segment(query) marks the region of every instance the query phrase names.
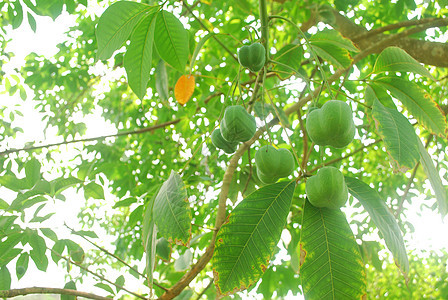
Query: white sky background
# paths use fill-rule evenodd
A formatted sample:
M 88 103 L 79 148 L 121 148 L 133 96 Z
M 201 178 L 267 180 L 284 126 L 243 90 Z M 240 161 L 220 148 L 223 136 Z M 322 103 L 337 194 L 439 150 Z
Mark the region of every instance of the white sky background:
M 37 17 L 37 32 L 33 33 L 25 20 L 20 28 L 9 32 L 9 36 L 12 40 L 8 45 L 7 51 L 13 52 L 15 56 L 10 63 L 5 66 L 4 70 L 7 74 L 15 67 L 20 68 L 24 61 L 24 57 L 32 51 L 50 57 L 57 52 L 56 44 L 64 40 L 64 32 L 76 21 L 74 17 L 64 13 L 53 22 L 49 17 Z M 407 217 L 415 227 L 415 233 L 406 236 L 408 250 L 448 249 L 448 222 L 443 223 L 439 214 L 428 209 L 419 210 L 421 200 L 414 200 L 414 208 L 407 211 Z M 55 137 L 56 130 L 50 130 L 44 135 L 40 121 L 41 117 L 33 108 L 34 104 L 31 100 L 31 93 L 28 89 L 28 100 L 23 104 L 18 95 L 10 97 L 6 94 L 0 94 L 0 101 L 1 105 L 20 103 L 24 117 L 17 119 L 15 125 L 24 129 L 24 133 L 19 135 L 9 146 L 20 148 L 27 142 L 40 141 L 48 143 L 61 141 L 61 137 Z M 29 268 L 33 272 L 29 272 L 18 282 L 14 270 L 10 268 L 13 280 L 12 288 L 36 286 L 60 287 L 64 285 L 66 271 L 58 269 L 51 260 L 47 273 L 43 273 L 34 268 L 34 264 L 30 259 Z M 68 220 L 72 227 L 79 228 L 76 223 L 76 216 L 82 202 L 81 195 L 76 195 L 72 192 L 73 199 L 69 199 L 65 202 L 59 202 L 56 217 L 58 223 Z M 98 136 L 115 132 L 115 128 L 101 122 L 102 118 L 99 116 L 90 118 L 89 117 L 86 136 Z M 87 287 L 93 283 L 86 281 L 84 285 L 78 285 L 78 289 L 103 294 L 99 289 L 92 290 Z M 138 291 L 139 285 L 129 285 L 130 281 L 126 281 L 126 286 L 134 291 Z M 8 201 L 13 200 L 7 198 L 8 194 L 3 194 L 4 189 L 0 189 L 3 198 Z M 64 151 L 59 157 L 64 161 Z M 114 279 L 119 275 L 118 273 L 110 278 Z M 69 237 L 67 230 L 64 237 Z M 14 195 L 9 194 L 9 198 Z

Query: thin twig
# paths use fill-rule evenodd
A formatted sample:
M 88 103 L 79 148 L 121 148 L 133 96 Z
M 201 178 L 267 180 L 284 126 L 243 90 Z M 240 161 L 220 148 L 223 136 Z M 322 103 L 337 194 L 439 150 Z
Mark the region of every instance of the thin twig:
M 202 291 L 198 296 L 196 299 L 197 300 L 199 300 L 212 285 L 214 281 L 212 277 L 209 283 Z

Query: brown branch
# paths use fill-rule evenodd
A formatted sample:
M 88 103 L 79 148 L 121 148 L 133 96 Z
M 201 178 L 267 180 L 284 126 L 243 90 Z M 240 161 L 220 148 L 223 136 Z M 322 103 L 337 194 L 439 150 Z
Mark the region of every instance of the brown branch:
M 67 295 L 71 295 L 90 299 L 101 300 L 109 300 L 112 298 L 97 295 L 90 293 L 69 289 L 54 288 L 46 287 L 29 287 L 27 288 L 16 289 L 4 290 L 0 290 L 0 298 L 10 298 L 14 297 L 27 295 L 32 294 L 52 294 Z
M 382 27 L 370 30 L 364 33 L 357 36 L 353 37 L 353 40 L 360 40 L 366 38 L 389 31 L 402 28 L 414 26 L 433 22 L 438 20 L 442 20 L 442 18 L 424 18 L 426 19 L 412 20 L 408 20 L 392 24 L 387 25 Z
M 344 16 L 334 9 L 329 9 L 329 12 L 333 14 L 334 18 L 325 18 L 321 20 L 331 26 L 338 31 L 344 36 L 353 41 L 362 51 L 374 44 L 381 45 L 373 48 L 371 53 L 380 53 L 385 47 L 392 46 L 400 47 L 418 61 L 425 64 L 441 67 L 448 67 L 448 44 L 444 43 L 420 40 L 415 38 L 406 37 L 413 33 L 419 32 L 432 27 L 442 27 L 448 25 L 448 18 L 440 18 L 426 21 L 422 21 L 422 24 L 416 26 L 402 36 L 382 34 L 380 33 L 370 36 L 369 31 L 362 26 L 356 24 L 351 20 Z M 381 42 L 391 36 L 396 36 L 396 38 L 385 44 Z M 400 25 L 392 24 L 389 28 Z M 406 23 L 401 24 L 406 26 Z
M 177 119 L 172 121 L 171 121 L 151 126 L 140 129 L 128 131 L 119 132 L 115 134 L 106 135 L 89 138 L 80 139 L 69 141 L 65 141 L 61 142 L 35 146 L 26 147 L 18 149 L 11 149 L 0 152 L 0 156 L 23 151 L 30 151 L 38 149 L 46 148 L 74 143 L 95 141 L 111 137 L 117 137 L 127 135 L 140 134 L 152 131 L 172 125 L 180 122 L 182 119 Z

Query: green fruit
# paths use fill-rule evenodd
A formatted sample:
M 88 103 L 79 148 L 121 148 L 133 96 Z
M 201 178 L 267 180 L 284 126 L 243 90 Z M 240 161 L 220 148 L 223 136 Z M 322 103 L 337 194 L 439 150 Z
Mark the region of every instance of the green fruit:
M 248 68 L 253 72 L 257 72 L 261 70 L 265 64 L 266 56 L 266 51 L 263 45 L 259 43 L 255 43 L 251 45 L 246 45 L 240 48 L 238 52 L 238 59 L 241 66 Z
M 355 134 L 355 126 L 353 120 L 352 112 L 349 106 L 344 102 L 337 100 L 330 100 L 323 105 L 320 109 L 315 109 L 308 113 L 306 120 L 306 129 L 312 141 L 316 144 L 322 146 L 332 146 L 336 148 L 341 148 L 345 147 L 352 142 Z
M 256 129 L 256 125 L 255 118 L 245 110 L 243 106 L 237 105 L 232 106 L 228 106 L 225 111 L 222 119 L 220 125 L 221 134 L 224 139 L 229 142 L 245 142 L 249 140 L 254 136 Z
M 229 142 L 224 139 L 221 134 L 221 130 L 218 128 L 213 131 L 213 132 L 211 136 L 211 140 L 213 145 L 217 148 L 222 149 L 225 153 L 230 154 L 235 152 L 237 148 L 238 142 Z
M 294 158 L 290 151 L 282 148 L 278 149 L 270 145 L 266 145 L 261 147 L 255 154 L 255 163 L 257 167 L 257 173 L 261 181 L 265 183 L 269 183 L 276 182 L 280 178 L 286 177 L 290 175 L 294 169 L 295 165 Z
M 348 198 L 348 189 L 344 177 L 340 171 L 336 167 L 327 166 L 318 170 L 317 174 L 309 178 L 306 183 L 305 189 L 308 200 L 314 206 L 324 208 L 337 209 L 345 205 Z

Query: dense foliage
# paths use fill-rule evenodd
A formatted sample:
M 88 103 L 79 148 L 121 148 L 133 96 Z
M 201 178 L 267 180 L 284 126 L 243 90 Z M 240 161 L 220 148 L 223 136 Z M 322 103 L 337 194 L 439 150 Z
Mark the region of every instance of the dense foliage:
M 402 236 L 420 225 L 410 223 L 406 212 L 424 206 L 439 212 L 443 219 L 447 213 L 448 149 L 447 141 L 448 81 L 447 1 L 320 1 L 271 0 L 193 1 L 141 1 L 7 0 L 0 3 L 0 67 L 7 65 L 15 54 L 7 51 L 8 39 L 19 27 L 39 28 L 38 16 L 62 18 L 68 14 L 76 17 L 76 25 L 70 28 L 53 57 L 30 52 L 21 68 L 0 73 L 1 92 L 23 99 L 17 106 L 0 103 L 0 189 L 7 196 L 0 195 L 0 298 L 33 293 L 59 293 L 70 299 L 74 295 L 100 299 L 101 295 L 140 299 L 154 296 L 163 299 L 212 299 L 218 296 L 245 298 L 257 294 L 269 299 L 301 294 L 307 299 L 341 299 L 386 297 L 448 298 L 446 253 L 409 254 Z M 62 142 L 52 144 L 35 140 L 18 150 L 10 144 L 23 130 L 16 120 L 22 115 L 21 108 L 30 103 L 41 113 L 46 132 L 56 132 Z M 328 166 L 344 176 L 337 179 L 337 206 L 316 207 L 306 197 L 306 181 Z M 66 286 L 56 291 L 47 287 L 20 290 L 10 283 L 23 277 L 32 263 L 44 273 L 52 263 L 66 267 Z M 56 203 L 69 206 L 75 194 L 83 198 L 76 229 L 53 222 L 57 216 Z M 330 186 L 313 185 L 313 195 L 333 197 Z M 97 120 L 96 137 L 85 137 L 89 117 Z M 77 291 L 77 285 L 93 280 L 91 291 Z M 110 124 L 115 132 L 107 136 L 100 129 Z M 128 288 L 130 281 L 138 283 L 138 292 Z M 122 273 L 110 278 L 110 270 Z M 273 149 L 268 155 L 256 151 Z

